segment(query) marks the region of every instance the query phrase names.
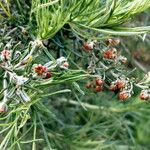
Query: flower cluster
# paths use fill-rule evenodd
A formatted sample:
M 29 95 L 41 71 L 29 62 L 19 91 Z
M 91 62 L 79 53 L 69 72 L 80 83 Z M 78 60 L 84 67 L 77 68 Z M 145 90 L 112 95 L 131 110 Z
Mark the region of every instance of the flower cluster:
M 102 77 L 99 77 L 94 80 L 86 84 L 86 88 L 91 89 L 93 90 L 91 91 L 97 92 L 95 93 L 100 92 L 103 90 L 103 86 L 104 82 L 101 78 Z
M 114 91 L 119 90 L 124 88 L 126 84 L 126 80 L 124 79 L 118 79 L 116 80 L 112 82 L 111 81 L 110 90 Z
M 119 92 L 118 96 L 120 100 L 125 100 L 129 98 L 130 96 L 131 98 L 132 91 L 133 89 L 131 88 L 133 88 L 131 83 L 129 83 L 129 80 L 124 78 L 121 78 L 116 80 L 112 82 L 111 81 L 110 90 L 115 91 L 119 91 Z
M 35 64 L 33 61 L 33 57 L 34 59 L 37 57 L 36 53 L 39 52 L 38 49 L 42 47 L 42 43 L 38 40 L 34 40 L 36 41 L 29 43 L 29 48 L 25 53 L 24 57 L 22 58 L 21 54 L 19 51 L 15 51 L 12 56 L 12 54 L 10 50 L 4 50 L 0 52 L 0 60 L 1 62 L 0 67 L 4 73 L 3 80 L 3 88 L 4 90 L 3 95 L 3 99 L 0 103 L 0 112 L 7 112 L 8 108 L 7 104 L 14 100 L 18 103 L 23 102 L 28 102 L 32 100 L 28 94 L 28 90 L 26 87 L 27 84 L 30 84 L 31 81 L 40 80 L 50 79 L 52 76 L 52 71 L 56 72 L 62 70 L 68 70 L 69 64 L 66 58 L 65 57 L 61 57 L 57 59 L 54 61 L 50 61 L 44 64 L 45 65 L 39 64 Z M 26 68 L 31 69 L 29 70 L 30 74 L 26 73 Z
M 85 42 L 83 46 L 84 50 L 86 49 L 87 53 L 88 51 L 89 57 L 88 56 L 89 64 L 87 68 L 90 74 L 94 74 L 102 77 L 100 78 L 101 79 L 95 81 L 100 81 L 100 85 L 98 85 L 98 82 L 93 82 L 87 83 L 86 87 L 90 89 L 94 89 L 95 92 L 101 92 L 105 82 L 105 87 L 110 90 L 116 92 L 114 93 L 118 92 L 118 98 L 123 101 L 126 100 L 131 97 L 131 96 L 134 92 L 133 91 L 133 86 L 137 86 L 143 89 L 145 84 L 149 84 L 149 80 L 145 82 L 137 83 L 131 79 L 128 78 L 123 75 L 126 70 L 123 69 L 125 68 L 120 66 L 123 65 L 127 63 L 127 58 L 123 56 L 122 56 L 120 52 L 118 52 L 116 47 L 120 42 L 120 40 L 116 38 L 113 39 L 109 39 L 105 41 L 105 46 L 101 46 L 99 42 L 93 41 L 89 42 Z M 145 86 L 148 88 L 141 91 L 140 98 L 143 100 L 148 100 L 150 96 L 149 95 L 149 87 Z M 102 72 L 99 71 L 102 70 Z

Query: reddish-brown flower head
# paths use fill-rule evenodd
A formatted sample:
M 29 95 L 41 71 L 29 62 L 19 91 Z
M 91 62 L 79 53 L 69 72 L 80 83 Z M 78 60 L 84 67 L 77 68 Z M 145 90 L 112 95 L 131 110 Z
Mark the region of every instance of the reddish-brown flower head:
M 7 104 L 6 104 L 2 102 L 0 102 L 0 113 L 8 112 L 7 111 Z
M 82 46 L 83 47 L 85 51 L 89 52 L 93 50 L 94 46 L 94 42 L 84 42 Z
M 112 59 L 116 57 L 116 52 L 117 52 L 115 48 L 112 48 L 108 50 L 103 53 L 104 58 L 108 59 Z
M 4 61 L 6 61 L 10 59 L 11 55 L 11 54 L 9 50 L 4 50 L 1 52 L 1 56 Z
M 125 82 L 122 80 L 118 79 L 116 82 L 117 88 L 120 89 L 125 87 Z
M 112 82 L 110 86 L 110 90 L 115 91 L 119 89 L 120 89 L 124 88 L 126 84 L 124 80 L 118 79 L 116 81 Z
M 117 85 L 114 83 L 112 83 L 109 88 L 111 91 L 115 91 L 118 90 Z
M 140 94 L 140 99 L 143 100 L 148 100 L 150 97 L 149 93 L 148 95 L 148 90 L 142 90 Z
M 98 86 L 99 86 L 103 85 L 104 81 L 100 78 L 98 78 L 95 80 L 95 84 Z
M 48 79 L 52 77 L 52 73 L 50 72 L 46 72 L 43 78 L 44 79 Z
M 101 92 L 103 90 L 101 86 L 96 86 L 95 88 L 95 92 Z
M 39 75 L 42 75 L 48 71 L 47 67 L 43 66 L 40 64 L 34 67 L 34 71 Z
M 119 93 L 119 99 L 124 101 L 125 100 L 129 98 L 130 97 L 130 93 L 126 92 L 127 91 L 123 91 Z

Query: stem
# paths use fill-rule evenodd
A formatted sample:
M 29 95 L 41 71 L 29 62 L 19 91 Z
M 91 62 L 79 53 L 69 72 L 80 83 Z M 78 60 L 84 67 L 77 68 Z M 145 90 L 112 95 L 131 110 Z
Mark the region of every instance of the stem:
M 3 103 L 7 103 L 8 99 L 7 98 L 8 93 L 7 86 L 7 79 L 6 81 L 7 76 L 7 72 L 6 70 L 3 78 L 3 89 L 5 89 L 3 93 L 4 95 L 3 99 Z
M 98 63 L 105 69 L 108 70 L 109 68 L 101 62 Z M 120 77 L 112 71 L 109 72 L 116 78 Z
M 52 150 L 48 137 L 47 133 L 44 126 L 39 114 L 38 115 L 38 111 L 37 114 L 40 124 L 42 128 L 45 139 L 48 146 L 48 149 L 51 150 Z
M 36 150 L 36 137 L 37 125 L 37 121 L 36 123 L 37 117 L 35 111 L 33 110 L 34 115 L 33 118 L 34 131 L 33 132 L 33 139 L 32 150 Z

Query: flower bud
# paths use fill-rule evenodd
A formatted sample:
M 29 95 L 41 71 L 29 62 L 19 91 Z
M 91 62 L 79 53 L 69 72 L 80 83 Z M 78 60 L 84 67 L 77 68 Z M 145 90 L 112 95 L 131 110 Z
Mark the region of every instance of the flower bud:
M 109 88 L 111 91 L 115 91 L 119 89 L 118 88 L 115 82 L 112 82 Z
M 121 62 L 122 64 L 126 64 L 127 62 L 127 58 L 123 56 L 119 56 L 119 58 L 118 58 Z
M 52 77 L 52 73 L 50 72 L 46 72 L 43 78 L 44 79 L 48 79 Z
M 68 69 L 69 65 L 69 63 L 67 62 L 65 62 L 61 65 L 65 68 Z
M 115 80 L 117 81 L 112 82 L 110 86 L 110 90 L 115 91 L 119 89 L 121 89 L 125 87 L 126 83 L 126 81 L 122 79 L 123 80 L 119 79 Z
M 101 92 L 103 90 L 101 86 L 96 86 L 95 91 L 96 92 Z
M 146 89 L 147 90 L 142 90 L 140 94 L 140 99 L 143 100 L 148 100 L 150 98 L 150 94 L 148 90 Z
M 120 43 L 120 39 L 114 38 L 110 39 L 107 39 L 105 42 L 106 45 L 109 46 L 115 46 L 119 44 Z
M 103 85 L 104 81 L 100 78 L 98 78 L 95 80 L 95 84 L 98 86 L 99 86 Z
M 89 52 L 93 50 L 95 44 L 93 43 L 95 42 L 84 42 L 82 47 L 83 47 L 85 51 Z
M 34 70 L 38 75 L 42 75 L 48 71 L 48 68 L 40 64 L 34 67 Z
M 59 58 L 58 58 L 56 62 L 57 66 L 63 69 L 68 69 L 69 65 L 69 63 L 68 63 L 66 58 L 65 57 L 61 57 Z
M 120 89 L 125 87 L 125 81 L 118 79 L 116 82 L 117 88 Z
M 129 98 L 130 96 L 131 98 L 131 94 L 127 91 L 121 91 L 119 94 L 119 99 L 123 101 Z
M 108 59 L 112 59 L 116 58 L 117 54 L 117 50 L 114 48 L 110 48 L 112 49 L 106 50 L 103 54 L 104 58 Z
M 8 61 L 11 57 L 11 52 L 8 50 L 3 50 L 0 54 L 1 60 L 6 61 Z
M 2 113 L 7 112 L 8 108 L 7 104 L 3 102 L 0 102 L 0 113 Z

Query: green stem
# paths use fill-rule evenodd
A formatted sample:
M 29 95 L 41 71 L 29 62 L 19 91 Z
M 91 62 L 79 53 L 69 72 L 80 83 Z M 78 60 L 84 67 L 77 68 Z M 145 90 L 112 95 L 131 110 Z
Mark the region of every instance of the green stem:
M 52 150 L 51 145 L 49 141 L 47 133 L 42 121 L 40 116 L 38 112 L 36 112 L 41 126 L 43 131 L 46 142 L 48 146 L 48 149 L 51 150 Z

